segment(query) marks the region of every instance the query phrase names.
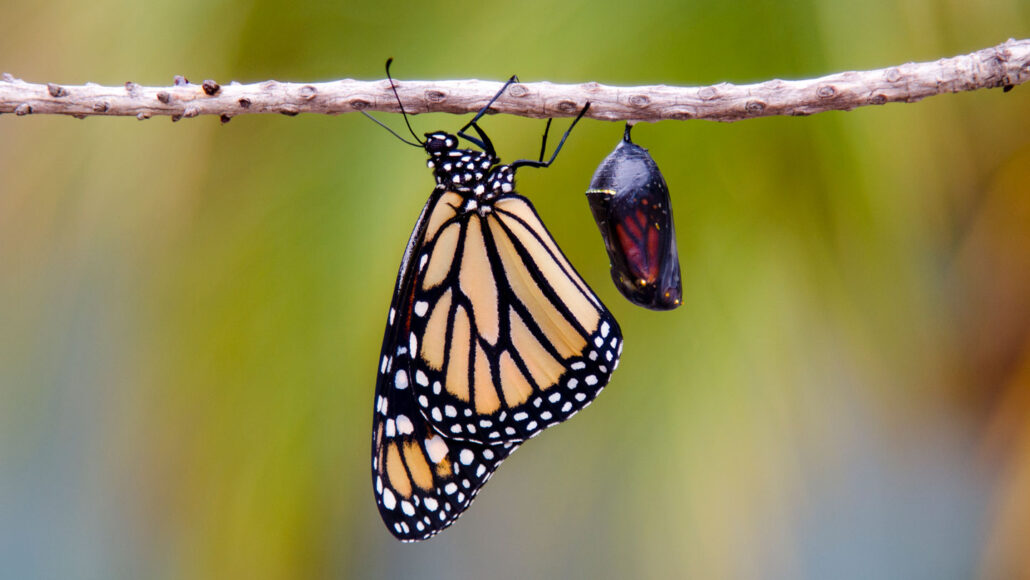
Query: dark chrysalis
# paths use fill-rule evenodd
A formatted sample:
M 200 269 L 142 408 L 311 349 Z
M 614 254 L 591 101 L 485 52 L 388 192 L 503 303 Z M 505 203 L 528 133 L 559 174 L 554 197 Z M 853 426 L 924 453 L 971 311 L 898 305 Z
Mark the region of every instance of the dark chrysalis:
M 630 136 L 631 126 L 627 123 L 623 139 L 598 167 L 586 193 L 590 207 L 603 239 L 610 259 L 612 279 L 619 290 L 632 303 L 654 310 L 669 310 L 677 308 L 681 303 L 682 293 L 680 271 L 670 198 L 666 183 L 658 167 L 647 150 L 633 143 Z

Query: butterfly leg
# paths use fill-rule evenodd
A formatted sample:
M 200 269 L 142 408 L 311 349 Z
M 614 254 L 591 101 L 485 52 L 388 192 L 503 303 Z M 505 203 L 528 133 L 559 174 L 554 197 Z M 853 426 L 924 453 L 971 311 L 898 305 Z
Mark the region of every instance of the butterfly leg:
M 545 130 L 540 158 L 539 160 L 528 160 L 526 159 L 514 161 L 510 166 L 514 169 L 521 167 L 530 167 L 545 168 L 551 165 L 564 145 L 571 131 L 589 109 L 591 104 L 588 102 L 578 114 L 564 134 L 549 160 L 545 162 L 543 160 L 547 136 L 550 124 L 550 119 Z
M 491 157 L 496 159 L 496 154 L 492 144 L 483 131 L 477 126 L 477 121 L 484 116 L 492 105 L 508 88 L 512 84 L 518 81 L 517 75 L 513 75 L 480 111 L 464 126 L 457 132 L 458 136 L 467 140 L 487 152 Z M 482 140 L 470 136 L 466 132 L 470 127 L 474 128 Z

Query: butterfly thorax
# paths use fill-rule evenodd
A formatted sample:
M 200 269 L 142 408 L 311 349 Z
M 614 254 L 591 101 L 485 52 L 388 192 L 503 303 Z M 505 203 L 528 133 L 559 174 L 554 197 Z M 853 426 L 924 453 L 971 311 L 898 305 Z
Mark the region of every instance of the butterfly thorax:
M 430 157 L 427 164 L 433 171 L 437 189 L 443 189 L 461 194 L 469 201 L 468 210 L 488 210 L 489 205 L 481 205 L 503 194 L 511 193 L 514 189 L 514 169 L 509 165 L 497 165 L 499 159 L 486 152 L 457 148 L 458 139 L 454 136 L 444 132 L 426 134 L 425 148 Z

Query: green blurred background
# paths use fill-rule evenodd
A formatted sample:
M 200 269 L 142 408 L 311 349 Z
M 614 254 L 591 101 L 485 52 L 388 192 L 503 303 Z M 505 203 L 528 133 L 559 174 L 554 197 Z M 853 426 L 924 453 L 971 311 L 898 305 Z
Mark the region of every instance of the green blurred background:
M 772 118 L 735 123 L 669 122 L 638 127 L 633 137 L 652 151 L 672 189 L 684 280 L 684 306 L 670 314 L 644 311 L 623 300 L 609 281 L 605 254 L 583 195 L 594 169 L 620 138 L 621 125 L 592 121 L 579 125 L 554 168 L 520 173 L 520 183 L 569 257 L 619 319 L 627 342 L 622 364 L 604 395 L 586 412 L 524 446 L 502 467 L 466 515 L 442 535 L 420 545 L 399 545 L 381 524 L 370 489 L 369 455 L 372 396 L 382 330 L 401 251 L 433 183 L 420 150 L 405 146 L 361 116 L 243 116 L 222 127 L 217 119 L 0 117 L 0 575 L 4 578 L 671 578 L 1013 578 L 1030 570 L 1030 140 L 1030 86 L 800 118 Z M 198 81 L 378 79 L 389 55 L 398 79 L 503 79 L 516 72 L 523 81 L 698 85 L 805 77 L 953 56 L 1030 35 L 1028 0 L 589 2 L 337 3 L 334 7 L 239 1 L 162 3 L 1 0 L 0 69 L 33 82 L 168 85 L 176 73 Z M 506 160 L 534 155 L 543 122 L 493 116 L 483 123 Z M 424 114 L 411 120 L 419 131 L 458 128 L 462 117 Z

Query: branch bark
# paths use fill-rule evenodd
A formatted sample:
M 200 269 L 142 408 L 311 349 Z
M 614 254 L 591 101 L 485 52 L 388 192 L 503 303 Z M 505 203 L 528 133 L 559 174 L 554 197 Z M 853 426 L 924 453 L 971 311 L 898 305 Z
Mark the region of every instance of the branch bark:
M 494 112 L 537 118 L 574 116 L 588 100 L 591 104 L 589 118 L 612 121 L 647 121 L 701 119 L 727 122 L 778 115 L 802 115 L 896 102 L 914 102 L 933 95 L 1000 87 L 1007 89 L 1030 80 L 1030 39 L 1013 40 L 966 55 L 929 62 L 911 63 L 883 69 L 839 73 L 813 79 L 789 81 L 775 80 L 749 85 L 720 84 L 706 87 L 682 87 L 664 86 L 616 87 L 592 83 L 561 85 L 546 82 L 515 84 L 491 106 Z M 32 84 L 5 74 L 0 79 L 0 113 L 88 116 L 134 116 L 142 120 L 157 116 L 170 116 L 173 121 L 200 115 L 219 115 L 224 122 L 239 114 L 268 113 L 291 115 L 302 113 L 338 114 L 363 110 L 400 112 L 388 81 L 358 81 L 349 79 L 322 83 L 289 83 L 274 81 L 244 85 L 235 82 L 223 87 L 212 81 L 193 85 L 181 77 L 170 87 L 146 87 L 130 82 L 123 86 Z M 500 88 L 500 83 L 475 80 L 450 81 L 394 81 L 407 113 L 443 112 L 461 114 L 479 111 Z

